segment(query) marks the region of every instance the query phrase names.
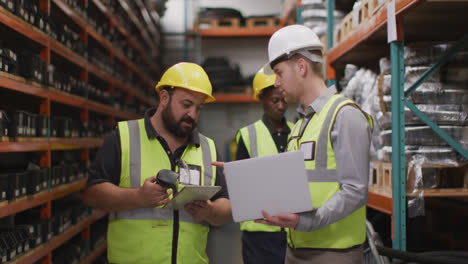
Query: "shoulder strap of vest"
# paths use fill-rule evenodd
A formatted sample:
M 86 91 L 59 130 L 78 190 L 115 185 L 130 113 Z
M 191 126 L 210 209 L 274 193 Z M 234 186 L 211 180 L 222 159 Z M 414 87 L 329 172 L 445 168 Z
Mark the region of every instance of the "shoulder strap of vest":
M 130 183 L 132 188 L 139 188 L 141 185 L 141 154 L 140 131 L 139 120 L 131 120 L 126 122 L 128 129 L 129 149 L 128 154 L 129 152 Z M 119 128 L 121 127 L 121 123 L 119 123 Z M 122 133 L 122 131 L 119 132 Z
M 211 139 L 210 139 L 199 133 L 200 143 L 203 158 L 202 158 L 204 170 L 204 184 L 205 186 L 209 186 L 214 185 L 213 179 L 214 179 L 213 167 L 211 164 L 211 162 L 216 160 L 216 152 L 212 153 L 214 148 L 214 144 Z M 213 146 L 210 145 L 213 144 Z
M 329 138 L 329 129 L 331 124 L 333 120 L 334 115 L 337 110 L 338 106 L 345 102 L 348 100 L 350 101 L 347 103 L 352 104 L 352 101 L 344 97 L 338 96 L 333 103 L 329 109 L 326 116 L 321 129 L 317 142 L 316 158 L 315 163 L 316 170 L 327 170 L 327 149 Z

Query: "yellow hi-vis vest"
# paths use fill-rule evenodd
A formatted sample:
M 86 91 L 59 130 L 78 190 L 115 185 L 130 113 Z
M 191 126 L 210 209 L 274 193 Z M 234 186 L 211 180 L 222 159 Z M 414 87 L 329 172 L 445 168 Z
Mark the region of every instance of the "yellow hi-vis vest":
M 110 214 L 107 238 L 108 246 L 108 258 L 110 263 L 129 264 L 152 264 L 157 263 L 170 264 L 173 250 L 174 230 L 174 209 L 160 208 L 142 208 L 117 212 Z M 123 188 L 139 188 L 147 178 L 155 175 L 162 169 L 171 169 L 171 163 L 167 154 L 157 138 L 148 138 L 145 128 L 144 119 L 118 122 L 121 144 L 121 173 L 119 186 Z M 179 210 L 179 224 L 177 242 L 177 254 L 176 258 L 178 264 L 208 263 L 208 258 L 205 252 L 209 227 L 206 223 L 195 221 L 189 213 L 184 210 Z M 199 171 L 200 185 L 214 186 L 216 177 L 216 168 L 210 164 L 216 160 L 216 152 L 214 142 L 210 139 L 200 134 L 200 147 L 190 143 L 186 148 L 181 159 L 187 163 L 190 169 L 194 168 Z
M 250 157 L 252 158 L 265 156 L 270 155 L 278 154 L 278 150 L 269 130 L 261 119 L 254 123 L 240 129 L 236 136 L 236 141 L 238 144 L 241 136 L 242 138 Z M 253 222 L 255 221 L 246 221 L 240 223 L 240 228 L 242 231 L 257 232 L 277 232 L 281 231 L 281 227 L 267 225 Z M 292 129 L 294 123 L 287 122 L 288 127 Z
M 338 111 L 346 105 L 351 105 L 358 108 L 353 101 L 345 98 L 339 95 L 333 95 L 320 112 L 319 114 L 315 113 L 303 130 L 301 135 L 301 128 L 304 121 L 304 116 L 297 122 L 290 136 L 288 147 L 288 151 L 293 151 L 300 150 L 303 143 L 312 144 L 312 152 L 309 160 L 305 160 L 305 164 L 313 206 L 317 208 L 321 206 L 326 202 L 336 193 L 340 191 L 340 185 L 337 178 L 337 169 L 334 150 L 331 141 L 330 136 Z M 335 249 L 343 249 L 352 247 L 361 244 L 365 241 L 366 233 L 365 226 L 366 214 L 365 205 L 344 218 L 319 230 L 308 232 L 302 232 L 292 229 L 288 229 L 288 243 L 291 248 L 312 248 Z M 365 114 L 369 121 L 372 127 L 372 119 L 369 115 Z

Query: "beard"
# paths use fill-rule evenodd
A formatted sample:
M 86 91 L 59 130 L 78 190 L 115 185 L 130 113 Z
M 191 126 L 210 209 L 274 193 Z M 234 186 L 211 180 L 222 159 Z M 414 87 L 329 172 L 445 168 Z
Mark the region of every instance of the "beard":
M 172 111 L 171 107 L 171 103 L 169 102 L 168 106 L 162 111 L 162 117 L 163 123 L 166 129 L 171 133 L 177 137 L 181 138 L 185 138 L 191 135 L 197 124 L 196 123 L 192 118 L 186 115 L 181 118 L 181 119 L 177 121 Z M 193 126 L 189 127 L 186 127 L 182 126 L 182 122 L 184 122 L 184 121 L 189 123 Z

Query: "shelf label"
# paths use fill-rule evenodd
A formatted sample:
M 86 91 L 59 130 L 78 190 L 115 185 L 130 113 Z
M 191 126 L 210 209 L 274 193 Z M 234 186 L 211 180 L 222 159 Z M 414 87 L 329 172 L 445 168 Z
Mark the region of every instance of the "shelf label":
M 397 41 L 397 31 L 396 24 L 395 5 L 395 0 L 391 1 L 387 4 L 387 30 L 388 36 L 387 34 L 388 43 L 390 43 L 394 41 Z

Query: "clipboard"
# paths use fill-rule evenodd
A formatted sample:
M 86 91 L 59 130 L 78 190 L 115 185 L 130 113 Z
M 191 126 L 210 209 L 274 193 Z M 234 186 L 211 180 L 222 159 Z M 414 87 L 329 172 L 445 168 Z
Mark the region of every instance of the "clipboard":
M 170 203 L 166 204 L 163 208 L 182 210 L 186 204 L 192 202 L 196 200 L 209 200 L 217 193 L 221 190 L 221 186 L 207 186 L 187 185 L 182 188 L 173 198 Z

